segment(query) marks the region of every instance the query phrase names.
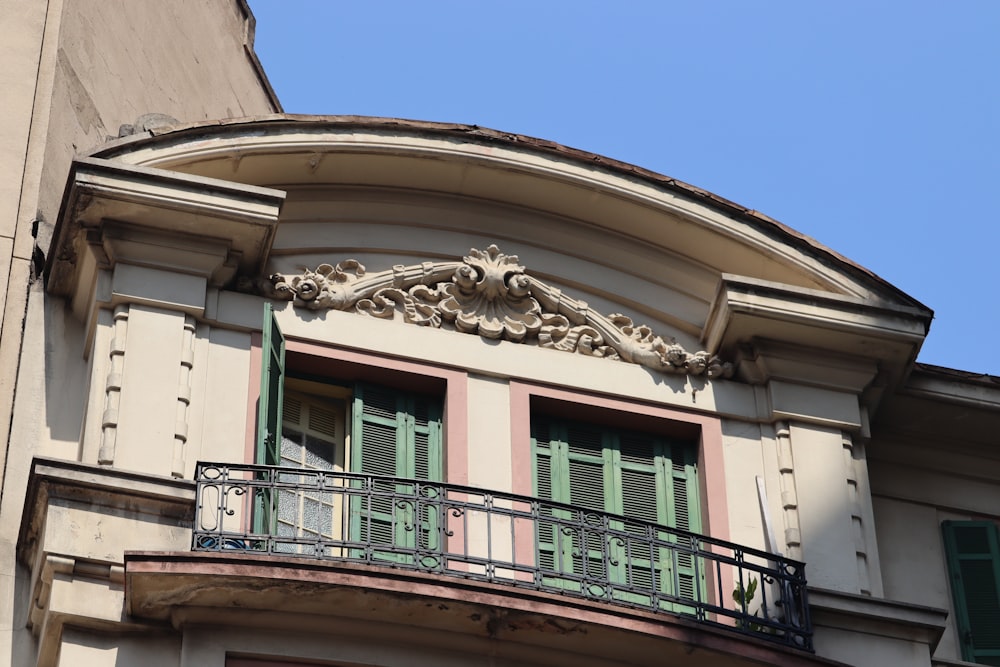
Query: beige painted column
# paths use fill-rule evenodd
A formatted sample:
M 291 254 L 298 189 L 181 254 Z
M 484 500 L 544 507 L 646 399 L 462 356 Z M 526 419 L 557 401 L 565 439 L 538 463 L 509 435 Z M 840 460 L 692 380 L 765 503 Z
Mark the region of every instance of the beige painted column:
M 868 485 L 864 446 L 867 430 L 867 419 L 861 403 L 862 394 L 875 377 L 875 363 L 861 358 L 831 355 L 819 351 L 772 344 L 759 346 L 753 361 L 761 387 L 761 419 L 773 423 L 773 448 L 761 446 L 775 459 L 764 467 L 776 466 L 777 476 L 768 478 L 769 500 L 780 499 L 780 520 L 775 516 L 775 530 L 787 556 L 805 561 L 809 586 L 850 594 L 881 597 L 883 593 L 875 537 L 871 494 Z
M 164 476 L 182 476 L 184 467 L 184 444 L 187 439 L 186 405 L 190 396 L 191 326 L 184 312 L 132 304 L 116 308 L 115 319 L 116 333 L 112 367 L 107 385 L 107 400 L 103 421 L 103 431 L 98 463 L 118 468 Z
M 511 491 L 513 482 L 512 474 L 510 403 L 509 385 L 506 380 L 470 374 L 468 380 L 468 401 L 469 427 L 468 436 L 469 486 L 486 490 Z M 484 557 L 489 556 L 495 561 L 516 562 L 514 533 L 516 528 L 513 519 L 503 514 L 501 510 L 511 508 L 510 504 L 495 498 L 491 501 L 500 511 L 488 519 L 484 512 L 470 512 L 466 526 L 469 549 L 472 554 Z M 495 574 L 501 578 L 515 578 L 515 573 L 498 569 Z M 485 497 L 469 498 L 475 502 Z
M 510 492 L 513 487 L 511 456 L 510 409 L 509 385 L 506 380 L 470 374 L 468 381 L 469 431 L 469 466 L 468 477 L 470 486 Z
M 845 464 L 844 451 L 844 436 L 841 430 L 809 424 L 792 422 L 788 429 L 793 465 L 797 503 L 796 512 L 801 540 L 802 557 L 808 565 L 808 578 L 811 586 L 853 593 L 869 592 L 867 562 L 862 573 L 859 566 L 852 514 L 851 490 L 848 480 L 851 473 Z

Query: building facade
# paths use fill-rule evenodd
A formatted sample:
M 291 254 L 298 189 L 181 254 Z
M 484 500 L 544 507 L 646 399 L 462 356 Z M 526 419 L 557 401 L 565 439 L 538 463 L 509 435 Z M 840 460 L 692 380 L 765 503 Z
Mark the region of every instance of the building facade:
M 37 154 L 58 153 L 50 186 L 37 189 L 48 207 L 39 278 L 7 289 L 24 295 L 11 380 L 11 422 L 0 506 L 7 571 L 3 600 L 11 665 L 274 665 L 1000 665 L 997 526 L 1000 498 L 993 440 L 1000 398 L 994 379 L 915 363 L 932 316 L 931 310 L 851 261 L 765 216 L 659 174 L 545 141 L 468 126 L 358 117 L 295 117 L 281 114 L 246 45 L 252 19 L 241 4 L 222 4 L 215 28 L 242 35 L 241 50 L 218 60 L 236 98 L 173 109 L 142 98 L 140 112 L 167 112 L 79 154 L 45 134 Z M 66 1 L 61 31 L 96 9 Z

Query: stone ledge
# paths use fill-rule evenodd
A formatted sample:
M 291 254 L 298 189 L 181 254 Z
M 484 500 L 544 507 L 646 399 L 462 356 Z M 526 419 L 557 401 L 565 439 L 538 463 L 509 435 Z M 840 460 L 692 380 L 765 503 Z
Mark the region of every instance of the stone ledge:
M 44 523 L 46 511 L 52 499 L 59 499 L 85 502 L 95 505 L 184 521 L 194 521 L 196 486 L 193 481 L 137 473 L 108 467 L 55 459 L 35 458 L 32 463 L 19 534 L 17 552 L 20 560 L 31 567 L 37 556 L 38 539 Z
M 846 631 L 880 635 L 902 640 L 927 644 L 932 653 L 946 628 L 948 610 L 824 589 L 809 588 L 808 594 L 814 628 L 827 627 Z

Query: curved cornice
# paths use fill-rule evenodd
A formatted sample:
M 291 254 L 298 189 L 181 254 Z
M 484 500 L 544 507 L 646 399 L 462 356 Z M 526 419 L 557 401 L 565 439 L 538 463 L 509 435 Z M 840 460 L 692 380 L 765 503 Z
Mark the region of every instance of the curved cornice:
M 526 273 L 517 256 L 501 253 L 495 244 L 482 251 L 473 248 L 461 261 L 399 266 L 370 275 L 357 260 L 346 260 L 336 265 L 322 264 L 314 271 L 308 269 L 297 275 L 274 274 L 259 286 L 268 297 L 292 301 L 295 306 L 314 310 L 333 309 L 386 319 L 435 328 L 447 328 L 492 339 L 534 343 L 542 347 L 638 364 L 659 372 L 713 377 L 730 377 L 734 367 L 705 351 L 690 353 L 673 340 L 666 341 L 645 325 L 635 325 L 629 317 L 619 314 L 606 316 L 591 310 L 585 302 L 574 299 Z
M 108 144 L 95 152 L 96 156 L 255 184 L 282 187 L 274 178 L 285 178 L 284 184 L 330 183 L 362 185 L 381 170 L 344 162 L 333 168 L 325 166 L 331 156 L 401 156 L 418 160 L 408 165 L 402 187 L 434 189 L 460 188 L 479 196 L 540 207 L 551 204 L 570 216 L 585 219 L 588 195 L 600 193 L 688 220 L 709 233 L 682 239 L 663 228 L 647 239 L 648 227 L 624 228 L 634 210 L 594 207 L 592 223 L 645 239 L 667 250 L 674 249 L 710 266 L 728 261 L 735 248 L 744 247 L 769 262 L 783 264 L 798 276 L 797 285 L 930 310 L 876 275 L 816 241 L 760 213 L 683 182 L 626 163 L 540 139 L 467 125 L 349 116 L 301 116 L 278 114 L 264 117 L 209 122 L 153 131 Z M 508 178 L 516 172 L 530 177 L 476 190 L 460 172 L 463 164 L 483 165 Z M 780 276 L 756 274 L 742 267 L 722 266 L 720 272 L 739 273 L 767 280 L 782 280 Z M 247 163 L 262 156 L 275 162 L 273 170 L 246 168 Z M 199 172 L 207 163 L 222 161 L 230 167 L 209 173 Z M 452 172 L 424 170 L 448 161 L 457 167 Z M 532 179 L 543 179 L 533 188 L 521 188 Z M 553 183 L 567 186 L 560 191 Z

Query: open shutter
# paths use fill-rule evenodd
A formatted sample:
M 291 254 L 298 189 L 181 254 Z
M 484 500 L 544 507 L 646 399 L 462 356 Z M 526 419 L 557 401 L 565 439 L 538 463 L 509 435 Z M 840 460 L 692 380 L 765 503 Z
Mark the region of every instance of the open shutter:
M 265 303 L 263 327 L 261 386 L 258 409 L 256 464 L 278 465 L 279 457 L 285 365 L 285 341 L 276 320 L 270 303 Z
M 267 302 L 264 307 L 261 376 L 261 385 L 258 406 L 257 439 L 255 457 L 255 463 L 265 465 L 278 465 L 280 458 L 281 424 L 283 404 L 285 349 L 284 338 L 276 321 L 271 304 Z M 276 530 L 276 506 L 278 499 L 268 488 L 256 489 L 253 500 L 253 529 L 255 533 L 274 534 Z
M 964 660 L 981 664 L 1000 666 L 1000 548 L 996 523 L 982 521 L 945 521 L 942 526 L 956 616 L 957 630 Z

